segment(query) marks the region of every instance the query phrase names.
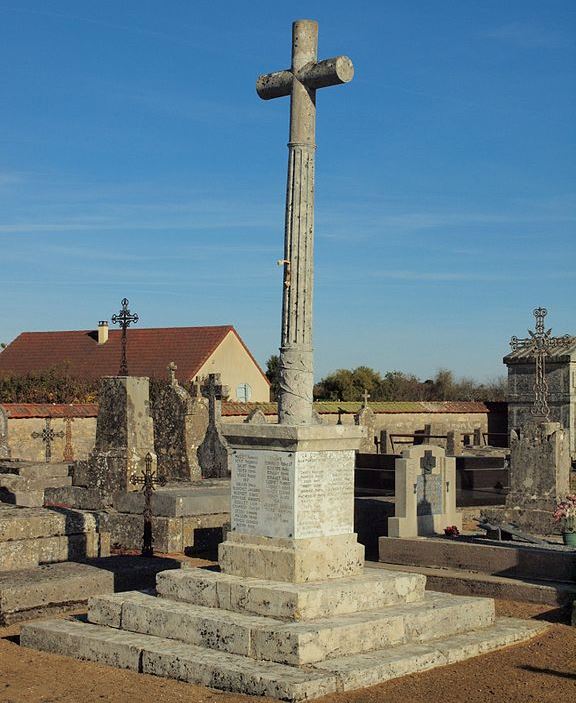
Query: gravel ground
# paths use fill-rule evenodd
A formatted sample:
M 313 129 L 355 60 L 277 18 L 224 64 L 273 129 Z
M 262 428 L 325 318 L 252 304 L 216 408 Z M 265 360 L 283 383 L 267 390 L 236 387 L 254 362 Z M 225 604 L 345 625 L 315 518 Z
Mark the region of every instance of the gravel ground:
M 457 664 L 409 676 L 355 692 L 331 695 L 319 700 L 323 703 L 487 703 L 517 703 L 529 701 L 540 703 L 576 703 L 576 628 L 568 626 L 568 612 L 551 612 L 550 607 L 510 601 L 497 601 L 497 613 L 514 617 L 542 619 L 553 622 L 547 632 L 526 644 L 511 647 Z M 212 703 L 235 703 L 270 700 L 260 698 L 223 693 L 202 687 L 112 668 L 22 648 L 16 643 L 20 627 L 0 628 L 0 702 L 5 703 L 124 703 Z

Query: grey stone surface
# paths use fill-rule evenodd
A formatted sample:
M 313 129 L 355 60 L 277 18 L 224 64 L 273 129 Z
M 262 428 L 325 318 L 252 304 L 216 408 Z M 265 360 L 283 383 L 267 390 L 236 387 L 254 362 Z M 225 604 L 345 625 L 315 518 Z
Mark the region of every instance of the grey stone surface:
M 230 481 L 222 480 L 206 485 L 201 483 L 193 486 L 184 484 L 156 489 L 152 497 L 152 506 L 153 514 L 157 516 L 176 517 L 222 513 L 230 513 Z M 144 496 L 140 493 L 118 493 L 114 499 L 114 508 L 120 512 L 143 514 Z
M 229 461 L 228 455 L 229 451 L 226 439 L 222 432 L 221 421 L 221 401 L 228 393 L 228 387 L 221 385 L 220 374 L 209 374 L 208 379 L 202 387 L 202 392 L 208 400 L 208 422 L 204 437 L 196 452 L 201 469 L 202 478 L 226 478 L 230 476 Z
M 130 476 L 134 473 L 139 474 L 144 471 L 146 454 L 151 453 L 153 461 L 152 469 L 156 471 L 156 456 L 154 451 L 153 420 L 150 413 L 149 392 L 149 379 L 142 377 L 102 377 L 101 384 L 95 446 L 87 462 L 80 462 L 74 467 L 73 485 L 98 490 L 104 503 L 110 506 L 115 492 L 137 490 L 130 482 Z
M 385 606 L 417 601 L 423 599 L 425 578 L 415 574 L 389 573 L 382 570 L 365 570 L 358 576 L 312 583 L 289 583 L 234 576 L 205 569 L 183 569 L 176 572 L 165 572 L 158 575 L 157 590 L 161 597 L 213 608 L 221 608 L 252 615 L 261 615 L 286 620 L 308 620 L 346 615 L 361 610 L 374 610 Z
M 229 513 L 218 513 L 176 517 L 152 516 L 152 526 L 154 549 L 159 552 L 166 553 L 195 553 L 215 550 L 218 544 L 224 537 L 224 529 L 229 523 Z M 110 532 L 112 545 L 128 549 L 141 549 L 143 537 L 144 521 L 142 514 L 121 513 L 110 510 L 101 514 L 103 529 Z
M 170 384 L 162 385 L 155 394 L 151 405 L 154 424 L 154 446 L 157 457 L 159 473 L 169 481 L 179 481 L 197 480 L 202 477 L 197 456 L 197 449 L 206 428 L 207 421 L 205 405 L 192 397 L 177 381 L 175 375 L 175 364 L 168 366 L 171 376 Z M 198 414 L 202 417 L 201 427 L 198 427 Z
M 258 77 L 257 92 L 263 100 L 290 95 L 290 126 L 288 172 L 286 200 L 284 259 L 280 261 L 284 266 L 282 333 L 280 352 L 280 365 L 279 423 L 284 424 L 313 424 L 312 411 L 313 367 L 312 330 L 314 213 L 316 92 L 318 88 L 345 83 L 352 79 L 354 70 L 350 58 L 343 56 L 317 62 L 318 28 L 317 22 L 310 20 L 298 20 L 292 24 L 292 60 L 290 69 Z
M 424 644 L 407 644 L 356 655 L 329 659 L 311 666 L 300 668 L 271 662 L 257 661 L 246 657 L 147 635 L 137 634 L 81 622 L 56 620 L 25 625 L 22 630 L 21 643 L 25 646 L 143 672 L 251 695 L 264 695 L 290 701 L 310 700 L 335 691 L 356 689 L 408 674 L 451 663 L 528 639 L 543 631 L 546 626 L 532 621 L 509 620 L 499 619 L 491 626 L 469 633 L 457 634 Z
M 388 534 L 392 537 L 416 537 L 420 535 L 442 534 L 446 527 L 453 526 L 462 529 L 462 515 L 456 509 L 456 477 L 455 458 L 446 456 L 444 448 L 431 445 L 420 445 L 404 450 L 400 458 L 395 461 L 395 516 L 388 519 Z
M 559 423 L 531 421 L 511 433 L 510 450 L 510 489 L 506 497 L 506 507 L 485 509 L 481 512 L 483 516 L 496 522 L 510 522 L 522 529 L 533 534 L 546 535 L 561 532 L 562 525 L 553 521 L 553 514 L 556 503 L 570 493 L 570 478 L 571 464 L 569 448 L 569 434 Z
M 354 416 L 354 420 L 356 425 L 363 428 L 364 433 L 359 450 L 360 453 L 376 453 L 376 442 L 375 444 L 376 431 L 375 426 L 376 422 L 376 418 L 375 414 L 371 408 L 365 404 Z
M 65 606 L 86 601 L 89 597 L 98 594 L 114 592 L 114 576 L 112 572 L 84 564 L 67 562 L 9 572 L 0 573 L 0 623 L 7 623 L 23 617 L 27 614 L 31 615 L 54 606 Z
M 379 537 L 380 561 L 407 566 L 424 566 L 465 570 L 522 579 L 534 579 L 576 582 L 576 551 L 567 548 L 547 549 L 533 545 L 516 542 L 500 543 L 482 543 L 463 540 L 424 538 L 397 538 Z

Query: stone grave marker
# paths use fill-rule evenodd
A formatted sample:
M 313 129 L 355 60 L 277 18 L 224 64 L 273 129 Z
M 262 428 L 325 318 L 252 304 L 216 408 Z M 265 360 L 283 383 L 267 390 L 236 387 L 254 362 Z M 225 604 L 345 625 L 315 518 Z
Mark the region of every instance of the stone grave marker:
M 205 433 L 207 424 L 207 414 L 205 404 L 194 399 L 190 395 L 176 380 L 176 364 L 172 362 L 167 367 L 170 383 L 162 386 L 154 398 L 152 405 L 152 413 L 154 421 L 154 444 L 160 473 L 169 481 L 201 480 L 201 470 L 197 455 L 197 449 Z
M 222 399 L 228 395 L 229 389 L 221 384 L 220 374 L 209 374 L 208 378 L 202 389 L 202 393 L 208 400 L 208 423 L 204 438 L 197 451 L 198 460 L 201 468 L 202 478 L 225 478 L 230 476 L 228 464 L 228 444 L 221 431 L 221 409 Z
M 534 420 L 525 423 L 522 427 L 512 431 L 510 439 L 510 489 L 506 497 L 506 506 L 502 508 L 487 508 L 482 511 L 483 516 L 495 522 L 509 522 L 528 532 L 539 535 L 547 535 L 560 531 L 560 526 L 553 521 L 553 513 L 557 502 L 571 492 L 570 485 L 571 464 L 568 432 L 557 422 L 541 422 Z
M 462 526 L 462 515 L 456 511 L 456 467 L 454 458 L 446 456 L 444 449 L 431 445 L 420 445 L 404 450 L 400 458 L 396 460 L 395 494 L 396 498 L 395 516 L 388 519 L 388 533 L 390 537 L 411 537 L 438 534 L 443 534 L 445 527 L 455 525 L 460 530 Z
M 368 400 L 370 396 L 366 390 L 364 392 L 362 408 L 354 415 L 355 424 L 363 429 L 365 433 L 360 445 L 359 453 L 376 453 L 376 444 L 374 440 L 376 431 L 375 428 L 376 418 L 375 414 L 368 404 Z

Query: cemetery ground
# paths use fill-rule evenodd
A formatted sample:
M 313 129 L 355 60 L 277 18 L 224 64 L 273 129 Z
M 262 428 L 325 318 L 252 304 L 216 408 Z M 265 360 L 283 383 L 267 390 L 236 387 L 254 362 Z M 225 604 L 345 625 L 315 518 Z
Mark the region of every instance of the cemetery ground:
M 523 700 L 541 703 L 576 700 L 576 628 L 570 626 L 569 608 L 558 609 L 554 606 L 512 601 L 496 600 L 496 611 L 498 615 L 527 619 L 535 619 L 549 623 L 547 631 L 526 643 L 510 647 L 448 666 L 399 678 L 370 688 L 330 695 L 318 700 L 328 703 L 462 703 L 516 703 Z M 223 692 L 195 685 L 114 668 L 20 647 L 18 638 L 23 622 L 0 629 L 0 703 L 98 703 L 109 701 L 113 703 L 164 703 L 211 703 L 215 701 L 226 703 L 273 700 Z M 194 566 L 208 565 L 214 562 L 178 556 Z M 86 611 L 81 609 L 60 617 L 81 615 Z

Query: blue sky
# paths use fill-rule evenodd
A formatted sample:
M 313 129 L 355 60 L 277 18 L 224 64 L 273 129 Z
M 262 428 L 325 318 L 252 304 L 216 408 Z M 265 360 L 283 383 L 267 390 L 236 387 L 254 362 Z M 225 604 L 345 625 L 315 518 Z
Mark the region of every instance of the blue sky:
M 316 213 L 315 361 L 317 377 L 337 368 L 366 364 L 383 372 L 396 369 L 429 377 L 441 366 L 482 380 L 500 375 L 510 336 L 533 328 L 532 307 L 547 306 L 554 333 L 576 333 L 576 236 L 576 4 L 571 0 L 411 0 L 283 3 L 188 0 L 0 0 L 0 263 L 0 341 L 9 342 L 23 330 L 93 329 L 99 319 L 109 319 L 126 295 L 144 327 L 234 324 L 262 365 L 279 346 L 283 231 L 289 100 L 260 101 L 254 87 L 258 74 L 289 67 L 291 22 L 302 16 L 320 21 L 319 58 L 345 53 L 353 59 L 356 73 L 352 83 L 318 93 Z

